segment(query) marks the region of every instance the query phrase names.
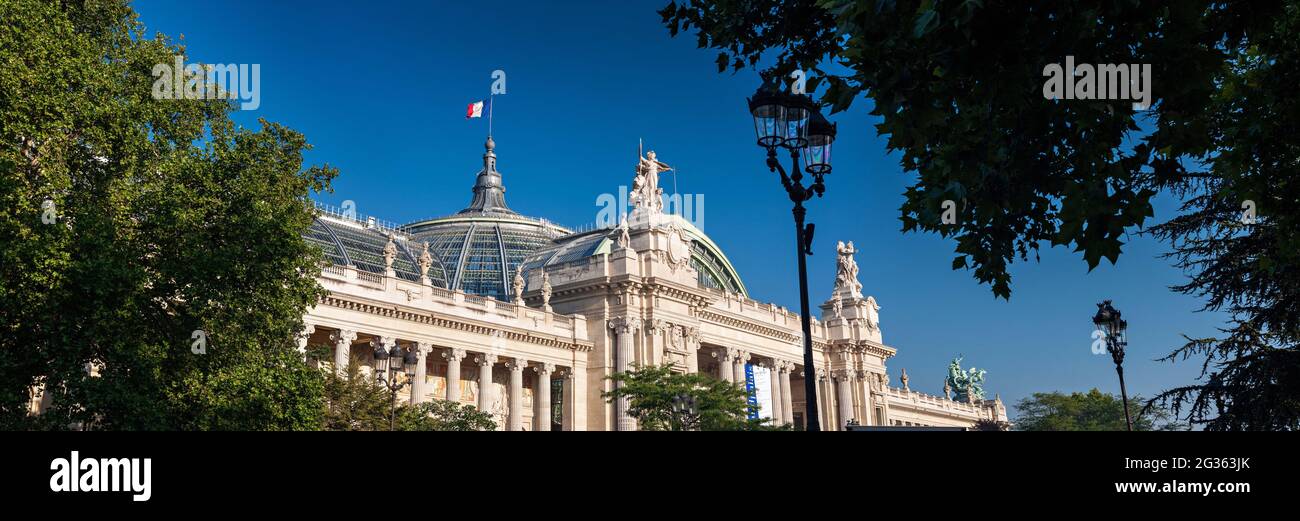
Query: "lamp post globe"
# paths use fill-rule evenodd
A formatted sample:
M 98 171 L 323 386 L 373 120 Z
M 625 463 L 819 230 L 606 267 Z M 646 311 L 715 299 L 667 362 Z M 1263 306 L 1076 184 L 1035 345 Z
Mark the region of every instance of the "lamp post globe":
M 831 149 L 837 133 L 837 125 L 829 122 L 819 111 L 814 111 L 807 129 L 807 143 L 802 154 L 805 171 L 815 176 L 825 175 L 831 173 Z
M 815 104 L 809 96 L 802 94 L 784 94 L 782 98 L 785 116 L 785 137 L 782 146 L 793 151 L 797 151 L 807 146 L 809 142 L 808 134 L 810 121 L 815 110 Z
M 784 144 L 787 130 L 784 96 L 773 81 L 769 77 L 748 100 L 749 109 L 753 120 L 757 139 L 757 143 L 760 147 L 773 148 Z
M 404 351 L 398 344 L 394 343 L 388 354 L 389 365 L 388 369 L 391 377 L 399 373 L 403 372 L 405 360 Z
M 418 361 L 418 356 L 415 349 L 407 349 L 403 357 L 403 359 L 405 370 L 408 380 L 415 377 Z

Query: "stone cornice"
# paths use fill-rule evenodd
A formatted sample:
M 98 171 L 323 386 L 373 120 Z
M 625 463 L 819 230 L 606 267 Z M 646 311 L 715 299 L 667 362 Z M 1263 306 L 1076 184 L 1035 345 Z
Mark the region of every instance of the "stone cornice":
M 380 304 L 359 301 L 332 294 L 324 297 L 319 301 L 319 305 L 360 312 L 367 315 L 380 316 L 459 331 L 491 336 L 494 331 L 500 331 L 502 338 L 544 346 L 582 352 L 590 351 L 593 347 L 593 343 L 568 339 L 554 335 L 514 330 L 510 328 L 478 322 L 421 310 L 404 309 L 400 306 L 386 303 Z

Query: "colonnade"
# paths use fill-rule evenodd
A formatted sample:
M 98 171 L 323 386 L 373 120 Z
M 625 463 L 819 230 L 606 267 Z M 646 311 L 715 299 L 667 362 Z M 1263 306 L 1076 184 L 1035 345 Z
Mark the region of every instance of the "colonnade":
M 572 368 L 562 368 L 551 362 L 529 360 L 521 356 L 507 357 L 486 351 L 474 352 L 460 348 L 437 348 L 431 342 L 401 342 L 417 355 L 415 369 L 410 382 L 410 403 L 418 404 L 427 400 L 430 394 L 426 389 L 427 365 L 428 356 L 436 349 L 441 351 L 440 357 L 447 362 L 445 395 L 438 398 L 461 403 L 461 379 L 463 362 L 468 359 L 478 367 L 476 407 L 481 411 L 492 413 L 492 406 L 496 399 L 493 372 L 498 363 L 509 371 L 506 401 L 508 412 L 503 430 L 519 431 L 524 427 L 523 387 L 525 371 L 533 371 L 537 376 L 533 393 L 533 431 L 551 431 L 552 385 L 554 378 L 566 379 L 562 400 L 578 391 L 571 388 Z M 330 333 L 329 338 L 333 348 L 333 365 L 340 374 L 344 374 L 352 354 L 352 349 L 359 336 L 357 330 L 339 329 Z M 369 343 L 369 348 L 390 350 L 400 340 L 386 336 L 373 336 Z M 300 348 L 305 349 L 305 335 L 299 335 Z

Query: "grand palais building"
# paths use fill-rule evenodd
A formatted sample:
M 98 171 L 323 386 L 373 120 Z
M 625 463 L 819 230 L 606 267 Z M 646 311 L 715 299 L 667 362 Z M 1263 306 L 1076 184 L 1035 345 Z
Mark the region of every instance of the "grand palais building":
M 575 232 L 542 219 L 518 214 L 507 206 L 493 142 L 489 137 L 468 207 L 452 215 L 397 226 L 322 208 L 307 236 L 329 260 L 318 281 L 330 293 L 307 313 L 298 346 L 329 346 L 336 367 L 353 359 L 373 368 L 375 348 L 406 347 L 418 355 L 414 379 L 401 391 L 412 403 L 441 398 L 474 405 L 494 415 L 503 430 L 636 430 L 636 421 L 626 413 L 626 403 L 611 403 L 601 395 L 611 389 L 610 374 L 639 365 L 672 363 L 679 371 L 700 372 L 745 386 L 760 416 L 802 428 L 808 399 L 818 401 L 823 430 L 844 430 L 846 423 L 883 426 L 969 426 L 982 419 L 1006 421 L 1006 410 L 999 399 L 956 399 L 910 391 L 905 372 L 893 386 L 886 363 L 897 351 L 883 341 L 876 300 L 862 294 L 851 246 L 839 248 L 837 285 L 812 322 L 815 372 L 803 366 L 800 316 L 778 305 L 757 301 L 717 244 L 683 217 L 664 211 L 654 170 L 648 184 L 639 173 L 633 187 L 634 212 L 618 226 Z M 816 379 L 817 397 L 806 396 L 804 379 Z

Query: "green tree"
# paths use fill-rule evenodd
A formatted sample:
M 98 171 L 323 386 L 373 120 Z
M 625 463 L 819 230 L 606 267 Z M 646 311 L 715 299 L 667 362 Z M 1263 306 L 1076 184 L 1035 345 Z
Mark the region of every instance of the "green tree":
M 1020 414 L 1015 421 L 1015 429 L 1026 431 L 1121 431 L 1126 429 L 1123 402 L 1116 396 L 1093 389 L 1086 393 L 1075 392 L 1068 395 L 1060 392 L 1034 393 L 1032 397 L 1023 399 L 1017 405 Z M 1142 409 L 1140 397 L 1129 398 L 1130 411 L 1133 415 L 1133 431 L 1178 430 L 1185 426 L 1170 421 L 1169 412 L 1159 408 Z
M 698 373 L 686 373 L 675 371 L 672 364 L 636 367 L 632 370 L 613 374 L 609 378 L 616 386 L 614 390 L 602 394 L 611 403 L 622 397 L 629 398 L 629 414 L 637 420 L 639 429 L 649 431 L 671 431 L 692 430 L 715 431 L 748 430 L 769 430 L 778 429 L 767 424 L 768 420 L 749 419 L 750 408 L 745 392 L 739 386 Z M 679 401 L 694 401 L 695 414 L 679 412 L 674 405 Z
M 405 431 L 491 431 L 496 429 L 497 425 L 491 414 L 479 411 L 476 406 L 435 399 L 413 406 L 405 406 L 399 410 L 398 429 Z
M 998 432 L 1010 430 L 1011 425 L 1009 423 L 990 419 L 983 419 L 976 421 L 971 430 L 978 431 L 991 431 Z
M 153 99 L 154 65 L 171 63 L 186 50 L 160 33 L 149 39 L 126 0 L 0 0 L 0 173 L 0 415 L 3 428 L 196 429 L 312 429 L 321 425 L 322 378 L 301 360 L 292 341 L 306 310 L 323 293 L 315 281 L 321 257 L 302 237 L 312 220 L 306 196 L 327 188 L 336 171 L 326 166 L 304 168 L 302 154 L 309 147 L 301 133 L 264 120 L 256 131 L 232 123 L 233 100 Z M 52 408 L 38 419 L 27 416 L 26 389 L 42 383 L 53 396 Z M 99 367 L 98 377 L 87 374 L 90 365 Z
M 1295 165 L 1300 163 L 1300 102 L 1295 87 L 1300 81 L 1300 1 L 1278 0 L 1242 3 L 1195 0 L 1180 2 L 1027 2 L 1012 0 L 690 0 L 669 3 L 660 13 L 671 34 L 694 30 L 699 47 L 717 49 L 719 71 L 765 65 L 765 72 L 784 77 L 797 68 L 810 72 L 809 90 L 838 112 L 861 98 L 868 99 L 876 128 L 915 180 L 905 192 L 900 216 L 903 231 L 936 233 L 955 242 L 953 269 L 969 269 L 999 297 L 1011 296 L 1009 264 L 1036 255 L 1041 244 L 1073 248 L 1092 269 L 1103 259 L 1117 262 L 1126 234 L 1148 225 L 1154 195 L 1167 192 L 1185 202 L 1178 215 L 1146 230 L 1171 244 L 1173 259 L 1192 279 L 1175 290 L 1204 297 L 1207 310 L 1225 310 L 1233 320 L 1218 338 L 1192 339 L 1169 357 L 1207 356 L 1200 383 L 1158 395 L 1157 400 L 1209 429 L 1300 429 L 1300 285 L 1300 241 L 1300 183 L 1294 182 Z M 1045 66 L 1064 63 L 1066 55 L 1088 64 L 1151 64 L 1152 109 L 1133 112 L 1128 101 L 1044 100 Z M 943 202 L 956 201 L 956 224 L 941 221 Z
M 323 429 L 345 431 L 378 431 L 390 429 L 390 415 L 392 411 L 392 402 L 390 391 L 373 378 L 369 378 L 361 371 L 362 365 L 355 357 L 350 359 L 346 370 L 341 374 L 337 373 L 331 364 L 321 364 L 321 371 L 324 381 L 324 398 Z
M 327 430 L 350 431 L 380 431 L 391 430 L 391 414 L 396 414 L 396 430 L 409 431 L 495 431 L 496 423 L 490 414 L 479 411 L 476 407 L 443 400 L 434 400 L 412 406 L 399 397 L 395 405 L 390 390 L 373 378 L 367 377 L 359 360 L 353 357 L 342 374 L 337 373 L 331 364 L 322 362 L 320 370 L 324 381 L 324 407 L 322 429 Z M 320 355 L 328 352 L 328 348 L 316 347 L 311 350 L 314 359 L 323 359 Z

